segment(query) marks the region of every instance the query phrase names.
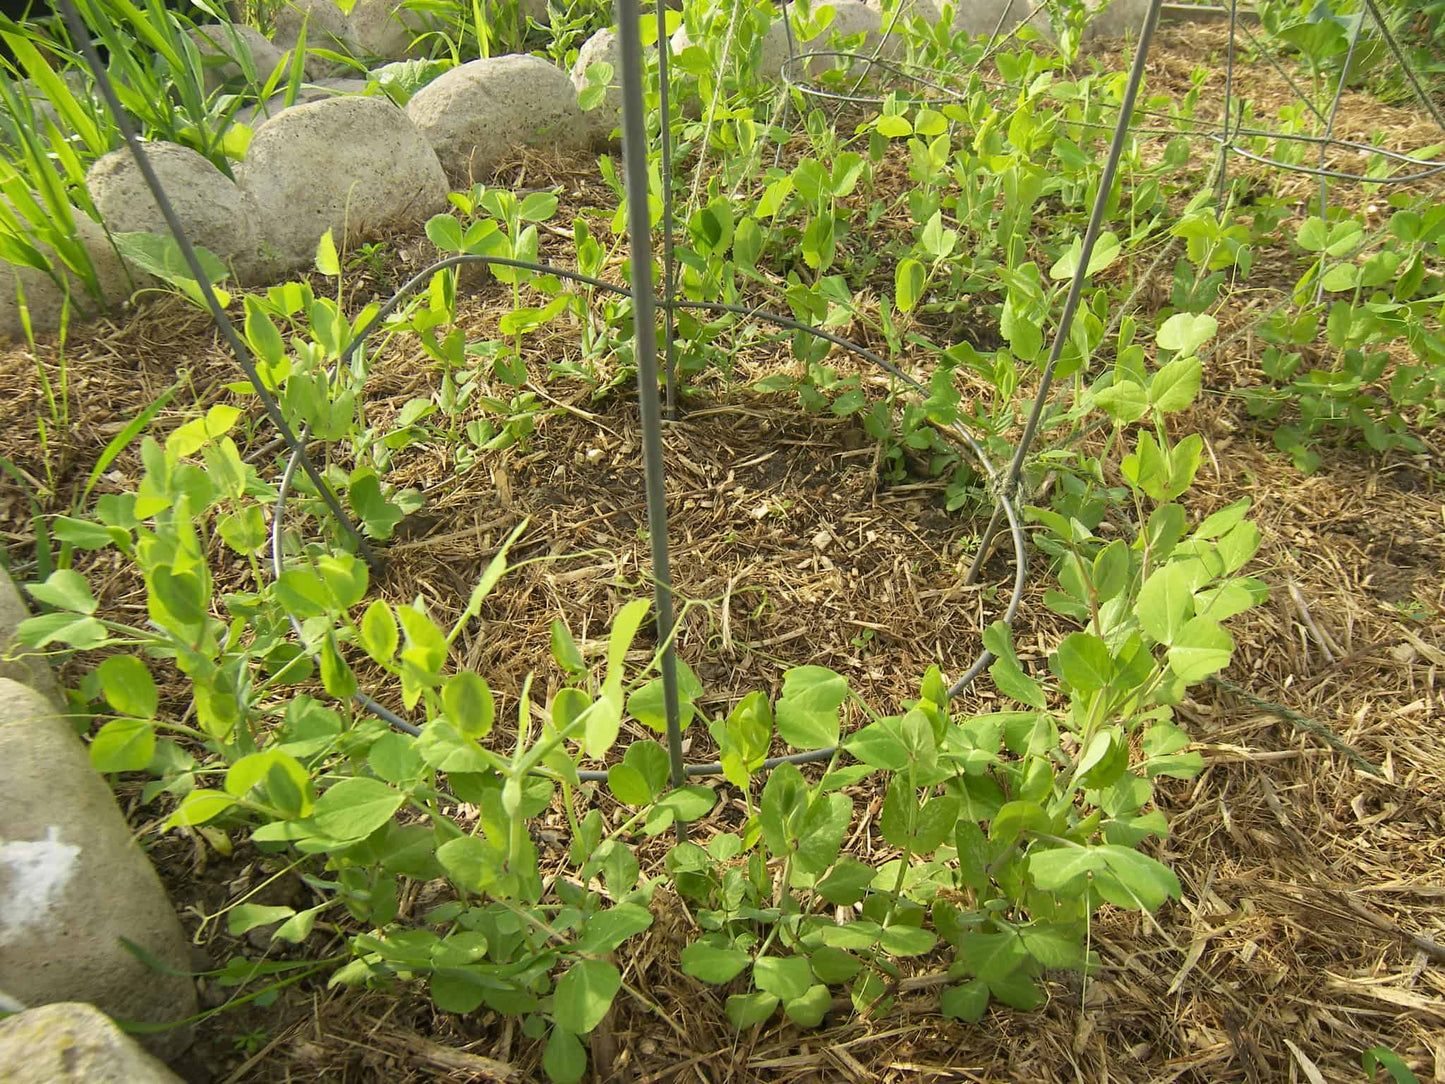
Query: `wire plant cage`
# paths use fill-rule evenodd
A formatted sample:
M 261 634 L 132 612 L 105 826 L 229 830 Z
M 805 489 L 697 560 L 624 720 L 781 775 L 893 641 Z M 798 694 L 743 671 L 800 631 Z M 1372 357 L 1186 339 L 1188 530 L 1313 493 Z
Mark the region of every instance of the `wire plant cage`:
M 825 329 L 758 308 L 679 298 L 674 242 L 669 51 L 665 4 L 656 5 L 661 122 L 658 148 L 662 173 L 661 282 L 656 281 L 649 207 L 649 153 L 643 83 L 645 69 L 639 0 L 616 0 L 616 14 L 621 63 L 623 168 L 631 274 L 627 288 L 563 267 L 489 255 L 460 254 L 432 263 L 403 284 L 348 344 L 337 365 L 344 367 L 411 295 L 426 287 L 436 273 L 472 263 L 534 271 L 631 299 L 653 596 L 672 784 L 680 787 L 689 776 L 722 774 L 720 763 L 686 763 L 683 748 L 662 440 L 664 413 L 678 417 L 674 320 L 680 311 L 735 316 L 818 338 L 882 370 L 906 389 L 927 394 L 923 383 L 889 359 Z M 1023 468 L 1050 403 L 1055 375 L 1086 285 L 1091 257 L 1105 222 L 1109 196 L 1130 132 L 1163 131 L 1146 125 L 1162 116 L 1137 105 L 1163 3 L 1153 0 L 1141 24 L 1078 261 L 1022 432 L 1007 463 L 996 463 L 962 423 L 954 423 L 956 439 L 971 454 L 987 482 L 991 516 L 965 583 L 975 583 L 1001 532 L 1013 566 L 1011 587 L 998 620 L 1012 624 L 1024 594 L 1028 555 L 1018 497 Z M 309 432 L 293 429 L 258 375 L 253 357 L 222 307 L 95 50 L 72 0 L 60 0 L 60 8 L 92 69 L 97 84 L 200 289 L 218 329 L 290 454 L 280 485 L 271 528 L 271 573 L 279 578 L 285 567 L 284 536 L 287 501 L 299 472 L 304 473 L 366 562 L 376 569 L 383 561 L 348 515 L 306 449 Z M 1236 124 L 1235 34 L 1242 28 L 1236 0 L 1231 0 L 1229 61 L 1221 123 L 1195 123 L 1193 133 L 1218 143 L 1222 178 L 1230 155 L 1319 176 L 1322 214 L 1330 180 L 1402 183 L 1445 172 L 1445 164 L 1337 139 L 1332 131 L 1340 97 L 1337 93 L 1321 136 L 1273 135 Z M 959 81 L 879 54 L 800 53 L 789 29 L 789 55 L 781 70 L 784 111 L 794 98 L 875 105 L 883 101 L 873 88 L 881 77 L 908 88 L 905 103 L 960 98 Z M 1383 179 L 1349 173 L 1325 164 L 1328 151 L 1380 154 L 1416 172 Z M 1318 146 L 1318 164 L 1291 164 L 1259 155 L 1245 142 L 1261 135 Z M 849 89 L 821 86 L 809 78 L 805 64 L 816 57 L 845 63 L 857 70 Z M 356 704 L 402 732 L 418 734 L 420 729 L 366 693 L 356 693 Z M 948 695 L 956 698 L 995 658 L 984 649 L 948 683 Z M 1374 0 L 1365 0 L 1366 10 L 1397 59 L 1404 60 Z M 769 759 L 764 766 L 829 759 L 836 751 L 830 748 Z M 1441 117 L 1412 73 L 1409 80 L 1438 123 Z M 1366 21 L 1360 17 L 1349 40 L 1352 55 Z M 605 771 L 580 772 L 583 780 L 605 780 Z M 1003 40 L 996 31 L 985 51 L 985 57 Z M 299 639 L 300 622 L 290 617 Z

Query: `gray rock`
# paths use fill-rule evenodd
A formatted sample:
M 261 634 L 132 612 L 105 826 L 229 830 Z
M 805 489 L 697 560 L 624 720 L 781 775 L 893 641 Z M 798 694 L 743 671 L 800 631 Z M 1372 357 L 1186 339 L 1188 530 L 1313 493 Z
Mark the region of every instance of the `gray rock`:
M 51 259 L 57 274 L 68 284 L 72 315 L 91 317 L 127 299 L 135 290 L 150 284 L 151 280 L 123 263 L 105 230 L 81 211 L 75 210 L 74 217 L 76 238 L 88 253 L 106 303 L 100 304 L 87 292 L 80 279 L 66 268 L 47 245 L 37 242 L 37 247 Z M 36 334 L 49 333 L 59 328 L 67 292 L 48 274 L 27 266 L 13 265 L 0 259 L 0 342 L 21 339 L 24 334 L 17 295 L 17 285 L 23 288 L 32 328 Z
M 995 33 L 1006 34 L 1020 26 L 1037 4 L 1037 0 L 956 0 L 952 32 L 966 32 L 972 36 L 988 36 Z M 1085 0 L 1086 7 L 1094 12 L 1084 29 L 1083 41 L 1088 42 L 1137 34 L 1149 5 L 1149 0 Z M 935 26 L 942 18 L 943 0 L 899 0 L 903 20 L 920 17 Z M 1050 43 L 1056 43 L 1056 37 L 1046 11 L 1040 10 L 1029 19 L 1029 25 Z M 883 10 L 883 0 L 867 0 L 869 6 Z
M 49 120 L 59 124 L 60 120 L 56 108 L 34 80 L 27 79 L 13 83 L 13 88 L 17 96 L 28 101 L 38 123 Z M 85 73 L 78 69 L 70 68 L 61 71 L 59 75 L 73 96 L 82 100 L 92 99 L 94 96 L 91 84 Z
M 241 61 L 248 55 L 261 82 L 265 82 L 279 64 L 283 63 L 283 53 L 258 31 L 251 27 L 239 24 L 208 24 L 190 29 L 188 33 L 203 58 L 230 58 L 222 63 L 207 63 L 205 69 L 205 87 L 208 92 L 216 90 L 226 82 L 242 75 L 243 69 Z
M 1137 38 L 1149 6 L 1149 0 L 1086 0 L 1086 6 L 1095 11 L 1084 31 L 1083 38 L 1085 42 L 1129 36 Z
M 92 1004 L 57 1003 L 28 1010 L 0 1022 L 0 1084 L 182 1084 L 181 1079 L 144 1050 Z
M 952 28 L 953 33 L 965 32 L 973 37 L 1007 34 L 1020 26 L 1037 5 L 1037 0 L 956 0 Z M 920 16 L 931 25 L 937 25 L 942 19 L 943 0 L 899 0 L 903 10 L 901 17 L 907 21 Z M 1046 12 L 1041 10 L 1029 20 L 1029 25 L 1050 41 L 1054 40 L 1053 32 Z M 882 8 L 881 0 L 869 0 L 870 6 Z
M 246 284 L 263 280 L 267 269 L 260 255 L 260 232 L 256 206 L 231 179 L 195 150 L 180 145 L 158 142 L 147 145 L 148 157 L 191 241 L 205 248 L 231 267 L 238 281 Z M 87 173 L 87 188 L 111 233 L 143 232 L 169 236 L 171 232 L 129 151 L 123 148 L 101 157 Z
M 425 29 L 419 17 L 403 9 L 399 0 L 357 0 L 347 18 L 348 35 L 351 42 L 363 53 L 391 60 L 403 59 L 408 56 L 410 44 L 414 37 Z
M 339 74 L 343 67 L 327 59 L 309 54 L 312 49 L 322 48 L 348 56 L 358 51 L 347 20 L 334 0 L 285 0 L 276 9 L 272 38 L 274 46 L 284 51 L 293 50 L 298 44 L 303 23 L 306 27 L 306 41 L 308 53 L 305 63 L 306 76 L 313 79 Z
M 602 104 L 583 113 L 594 146 L 601 146 L 611 142 L 613 133 L 621 124 L 622 91 L 620 86 L 621 66 L 620 52 L 614 29 L 602 29 L 591 36 L 581 47 L 571 73 L 573 85 L 579 93 L 588 85 L 587 68 L 594 63 L 605 63 L 613 66 L 613 77 L 609 84 Z
M 190 962 L 190 947 L 156 873 L 135 841 L 104 779 L 95 773 L 70 721 L 28 687 L 0 678 L 0 970 L 0 985 L 11 998 L 32 1006 L 71 1001 L 90 1002 L 117 1019 L 149 1023 L 173 1023 L 196 1013 L 196 990 L 190 977 L 156 972 L 123 947 L 121 937 L 141 946 L 170 969 L 185 970 Z M 162 1059 L 173 1059 L 191 1043 L 191 1028 L 185 1026 L 142 1036 L 141 1043 Z
M 793 37 L 792 45 L 800 56 L 841 51 L 834 43 L 835 38 L 866 34 L 861 51 L 863 55 L 871 55 L 882 40 L 882 21 L 879 11 L 858 0 L 829 0 L 834 11 L 834 19 L 821 34 L 805 43 Z M 772 80 L 781 80 L 783 69 L 789 58 L 789 37 L 781 12 L 765 32 L 759 45 L 758 74 Z M 836 57 L 820 56 L 806 64 L 806 74 L 802 65 L 795 65 L 791 70 L 795 79 L 807 74 L 816 75 L 845 62 Z M 692 44 L 685 27 L 679 27 L 670 41 L 672 51 L 677 54 Z M 884 57 L 895 55 L 899 47 L 891 38 L 878 53 Z
M 317 240 L 329 228 L 339 245 L 375 232 L 412 225 L 447 207 L 448 185 L 436 154 L 405 113 L 384 97 L 341 97 L 286 109 L 257 128 L 237 177 L 239 187 L 255 201 L 262 226 L 263 244 L 289 267 L 303 267 L 313 259 Z
M 323 78 L 315 81 L 301 84 L 291 105 L 287 106 L 285 92 L 276 94 L 253 108 L 249 122 L 253 129 L 288 108 L 340 96 L 365 94 L 370 84 L 367 80 L 348 78 Z
M 64 702 L 52 669 L 43 655 L 30 653 L 30 649 L 19 643 L 15 633 L 19 625 L 31 615 L 19 591 L 5 570 L 0 567 L 0 677 L 28 685 L 58 707 L 62 707 Z
M 580 150 L 589 144 L 588 124 L 576 101 L 576 90 L 568 75 L 538 56 L 514 54 L 472 61 L 451 70 L 421 89 L 408 103 L 407 114 L 434 148 L 448 176 L 457 184 L 489 180 L 502 159 L 523 146 L 539 146 L 562 150 Z

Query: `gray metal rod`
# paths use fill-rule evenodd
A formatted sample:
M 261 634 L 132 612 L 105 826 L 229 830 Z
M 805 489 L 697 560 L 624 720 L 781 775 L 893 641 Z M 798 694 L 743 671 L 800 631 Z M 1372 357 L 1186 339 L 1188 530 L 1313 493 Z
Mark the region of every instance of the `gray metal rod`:
M 669 419 L 678 420 L 675 344 L 675 296 L 676 288 L 673 210 L 670 80 L 670 42 L 666 25 L 667 4 L 662 0 L 657 0 L 656 6 L 660 128 L 660 179 L 662 188 L 663 272 L 663 328 L 665 363 L 666 407 Z
M 1323 135 L 1325 140 L 1320 144 L 1319 159 L 1319 208 L 1318 213 L 1321 221 L 1327 223 L 1328 195 L 1329 179 L 1326 172 L 1326 160 L 1339 107 L 1348 79 L 1350 66 L 1356 51 L 1364 24 L 1364 12 L 1360 12 L 1350 36 L 1348 48 L 1332 101 Z M 1322 304 L 1324 289 L 1323 282 L 1328 259 L 1328 251 L 1322 251 L 1316 284 L 1315 301 L 1316 305 Z
M 643 58 L 637 0 L 616 0 L 621 71 L 624 176 L 627 201 L 633 307 L 633 334 L 639 404 L 642 425 L 645 493 L 655 593 L 656 627 L 662 650 L 661 663 L 672 785 L 681 787 L 686 781 L 686 766 L 683 757 L 676 659 L 673 637 L 675 619 L 669 566 L 668 521 L 665 496 L 661 406 L 659 402 L 655 302 L 652 278 L 651 230 L 644 101 L 642 83 Z
M 1227 44 L 1226 74 L 1223 105 L 1223 124 L 1216 196 L 1217 210 L 1222 212 L 1228 179 L 1228 158 L 1231 147 L 1230 131 L 1236 46 L 1236 36 L 1238 21 L 1238 0 L 1230 0 L 1229 13 L 1229 32 Z
M 1046 403 L 1056 367 L 1066 343 L 1088 273 L 1092 252 L 1101 228 L 1111 189 L 1128 133 L 1134 106 L 1142 80 L 1161 5 L 1160 0 L 1152 0 L 1141 30 L 1117 124 L 1081 248 L 1078 266 L 1072 280 L 1040 385 L 1015 454 L 1004 480 L 1004 497 L 1012 499 L 1017 490 L 1024 464 Z M 991 549 L 1001 516 L 1001 503 L 995 509 L 965 581 L 969 586 L 974 582 Z

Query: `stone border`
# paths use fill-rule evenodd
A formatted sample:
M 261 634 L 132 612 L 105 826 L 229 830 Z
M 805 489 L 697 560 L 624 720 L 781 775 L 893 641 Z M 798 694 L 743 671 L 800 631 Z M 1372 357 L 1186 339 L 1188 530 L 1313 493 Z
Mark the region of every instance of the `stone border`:
M 612 29 L 587 39 L 570 74 L 531 54 L 504 55 L 461 64 L 419 90 L 402 112 L 385 97 L 365 96 L 361 80 L 328 78 L 323 66 L 310 65 L 301 101 L 262 120 L 233 181 L 195 151 L 167 143 L 151 144 L 152 161 L 190 237 L 222 260 L 242 286 L 269 285 L 309 265 L 317 242 L 328 228 L 340 242 L 414 225 L 446 207 L 447 187 L 489 181 L 494 165 L 525 145 L 565 150 L 609 146 L 620 121 L 620 94 L 614 84 L 599 107 L 584 114 L 576 98 L 586 86 L 586 65 L 599 60 L 619 65 Z M 288 63 L 303 14 L 310 17 L 308 40 L 359 54 L 404 59 L 410 35 L 422 28 L 402 21 L 390 0 L 359 0 L 345 17 L 330 0 L 297 0 L 283 8 L 273 43 L 246 27 L 205 26 L 196 29 L 217 61 L 216 79 L 239 69 L 234 58 L 225 61 L 225 46 L 238 42 L 259 66 Z M 120 149 L 99 159 L 86 176 L 91 195 L 109 230 L 78 214 L 79 236 L 97 269 L 105 296 L 112 304 L 155 282 L 118 258 L 110 233 L 170 233 L 127 150 Z M 14 285 L 23 285 L 33 329 L 39 335 L 58 329 L 66 291 L 49 276 L 31 268 L 11 267 L 9 279 L 0 270 L 0 342 L 23 335 Z M 879 31 L 878 0 L 835 0 L 849 31 Z M 1146 0 L 1114 0 L 1098 23 L 1101 33 L 1117 33 L 1130 24 Z M 1221 18 L 1225 9 L 1167 3 L 1163 14 L 1177 20 Z M 92 316 L 94 304 L 76 278 L 63 271 L 73 306 Z M 780 67 L 787 45 L 778 20 L 762 48 Z M 938 0 L 910 0 L 919 16 L 939 18 Z M 528 15 L 544 24 L 546 0 L 522 0 Z M 253 119 L 276 105 L 275 99 L 253 109 Z M 686 47 L 686 35 L 680 28 L 673 45 Z
M 191 965 L 190 945 L 154 868 L 135 840 L 107 781 L 94 770 L 44 656 L 20 654 L 16 630 L 30 614 L 8 573 L 0 568 L 0 962 L 0 1008 L 22 1014 L 7 1022 L 12 1039 L 29 1009 L 69 1002 L 89 1003 L 117 1019 L 168 1025 L 197 1014 L 197 988 L 187 974 Z M 140 1044 L 161 1059 L 175 1059 L 191 1045 L 193 1029 L 186 1025 L 142 1036 Z M 171 970 L 158 974 L 122 945 L 122 936 L 144 948 Z M 36 1047 L 34 1065 L 42 1064 L 48 1047 Z

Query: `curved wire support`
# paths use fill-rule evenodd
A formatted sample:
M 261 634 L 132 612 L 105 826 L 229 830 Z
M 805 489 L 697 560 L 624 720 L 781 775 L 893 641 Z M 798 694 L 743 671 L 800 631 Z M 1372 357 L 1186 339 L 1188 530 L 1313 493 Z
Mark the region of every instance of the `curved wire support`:
M 257 377 L 247 349 L 219 304 L 181 223 L 119 105 L 116 95 L 70 0 L 60 0 L 64 14 L 94 73 L 99 89 L 119 121 L 126 143 L 201 289 L 212 316 L 291 452 L 279 488 L 270 541 L 273 574 L 283 572 L 285 509 L 298 467 L 309 475 L 327 507 L 346 528 L 369 563 L 376 561 L 367 541 L 347 515 L 306 452 L 308 429 L 292 433 L 276 400 Z M 465 263 L 480 262 L 550 274 L 631 298 L 643 309 L 662 308 L 669 314 L 677 308 L 737 315 L 816 336 L 873 363 L 915 391 L 925 390 L 921 382 L 874 352 L 817 327 L 764 310 L 714 302 L 682 302 L 671 296 L 671 282 L 660 306 L 651 293 L 645 177 L 640 200 L 628 199 L 634 214 L 633 232 L 641 235 L 644 275 L 636 275 L 632 290 L 563 268 L 503 258 L 466 254 L 439 261 L 406 282 L 342 351 L 337 366 L 343 366 L 409 295 L 438 271 Z M 1013 545 L 1015 570 L 1013 587 L 1003 620 L 1012 623 L 1021 602 L 1027 567 L 1023 529 L 1012 492 L 984 450 L 960 422 L 952 429 L 985 471 L 995 503 L 994 521 L 1006 518 Z M 640 99 L 640 48 L 635 0 L 621 0 L 624 48 L 632 109 L 624 111 L 625 145 L 633 148 L 634 173 L 641 160 L 639 148 L 644 147 Z M 360 693 L 353 698 L 360 707 L 406 733 L 419 734 L 419 729 L 371 697 Z M 640 371 L 639 392 L 645 413 L 649 402 L 656 414 L 656 344 L 651 335 L 651 388 L 646 373 Z M 995 657 L 985 649 L 947 691 L 955 698 Z M 824 749 L 770 759 L 765 767 L 831 758 L 836 749 Z M 687 775 L 720 774 L 721 764 L 677 765 Z M 659 492 L 649 494 L 649 507 L 662 509 L 660 522 L 665 536 L 666 519 L 660 492 L 660 471 L 653 471 Z M 644 425 L 660 456 L 660 418 L 647 417 Z M 654 549 L 654 567 L 665 582 L 665 540 L 660 566 Z M 303 639 L 300 621 L 287 614 L 299 641 Z M 605 779 L 605 772 L 581 772 L 587 780 Z M 666 628 L 660 638 L 670 648 L 673 634 Z M 1043 398 L 1033 407 L 1036 416 Z
M 1403 152 L 1332 136 L 1333 124 L 1343 84 L 1338 88 L 1328 116 L 1315 107 L 1273 57 L 1269 58 L 1303 102 L 1327 128 L 1324 136 L 1239 127 L 1227 117 L 1234 101 L 1233 34 L 1226 74 L 1225 117 L 1220 124 L 1173 116 L 1155 110 L 1135 109 L 1132 116 L 1155 118 L 1173 123 L 1174 127 L 1134 127 L 1139 134 L 1175 135 L 1184 124 L 1195 134 L 1219 144 L 1221 155 L 1233 154 L 1273 169 L 1326 179 L 1386 186 L 1414 183 L 1445 173 L 1445 160 L 1420 158 Z M 904 61 L 848 51 L 822 50 L 788 56 L 779 70 L 784 85 L 807 97 L 838 104 L 880 106 L 888 99 L 884 95 L 859 93 L 858 87 L 876 71 L 937 93 L 938 97 L 914 96 L 893 98 L 897 104 L 908 106 L 936 105 L 942 99 L 964 102 L 966 91 L 938 79 L 938 73 Z M 1378 158 L 1415 168 L 1415 172 L 1380 177 L 1328 167 L 1322 159 L 1331 150 Z M 806 65 L 817 59 L 846 60 L 863 69 L 850 90 L 843 92 L 814 84 Z M 1321 161 L 1318 166 L 1286 161 L 1240 146 L 1240 140 L 1262 138 L 1281 143 L 1301 143 L 1320 148 Z M 1444 132 L 1445 119 L 1423 88 L 1371 0 L 1365 5 L 1376 16 L 1377 28 L 1420 100 Z M 982 86 L 1002 91 L 1009 89 L 1001 81 L 979 77 Z M 1100 128 L 1113 128 L 1095 121 L 1069 121 L 1065 123 Z M 1364 22 L 1361 18 L 1351 34 L 1351 55 Z M 1118 110 L 1123 104 L 1099 102 L 1101 109 Z M 1242 29 L 1255 41 L 1243 21 L 1231 24 Z M 1220 185 L 1227 181 L 1221 170 Z
M 569 269 L 515 259 L 475 254 L 462 254 L 440 260 L 412 276 L 379 309 L 342 352 L 337 365 L 344 368 L 373 332 L 383 329 L 390 316 L 438 272 L 468 264 L 481 263 L 552 275 L 619 296 L 633 296 L 627 288 Z M 981 466 L 996 501 L 997 515 L 1007 522 L 1013 553 L 1014 575 L 1009 601 L 1001 620 L 1011 625 L 1020 606 L 1026 580 L 1027 560 L 1023 527 L 1015 499 L 1003 491 L 1003 476 L 979 443 L 961 423 L 955 422 L 951 431 Z M 674 301 L 675 308 L 746 317 L 789 330 L 811 334 L 878 367 L 915 392 L 927 392 L 927 386 L 889 360 L 860 345 L 807 323 L 762 309 L 716 302 Z M 294 452 L 283 473 L 274 510 L 270 539 L 272 576 L 279 577 L 284 569 L 285 512 L 299 459 Z M 371 697 L 357 693 L 353 700 L 362 708 L 397 729 L 416 736 L 421 730 Z M 960 695 L 996 657 L 984 649 L 947 690 L 950 698 Z M 780 757 L 764 762 L 767 769 L 783 763 L 803 763 L 831 758 L 835 747 Z M 715 763 L 684 765 L 688 777 L 722 774 L 722 766 Z M 589 781 L 606 780 L 605 771 L 582 771 L 579 778 Z M 287 615 L 299 640 L 301 635 L 300 621 Z

